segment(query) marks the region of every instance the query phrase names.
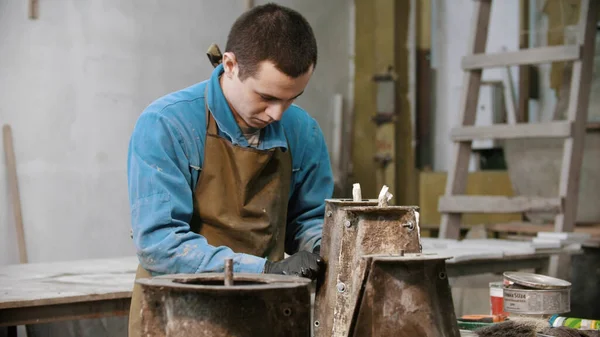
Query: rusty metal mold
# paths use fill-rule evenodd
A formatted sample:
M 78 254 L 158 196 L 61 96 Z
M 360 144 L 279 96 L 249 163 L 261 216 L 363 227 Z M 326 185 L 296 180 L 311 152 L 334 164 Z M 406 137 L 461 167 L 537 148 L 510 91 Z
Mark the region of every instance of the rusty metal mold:
M 255 274 L 234 274 L 225 286 L 225 276 L 222 272 L 190 275 L 186 274 L 169 275 L 137 280 L 143 291 L 142 316 L 142 335 L 148 337 L 188 337 L 195 336 L 218 337 L 280 336 L 305 337 L 310 335 L 310 280 L 294 276 Z
M 430 256 L 419 254 L 408 254 L 402 257 L 380 256 L 367 256 L 363 257 L 367 265 L 367 270 L 363 287 L 359 290 L 358 303 L 355 309 L 351 326 L 346 336 L 386 336 L 409 337 L 417 336 L 426 337 L 460 337 L 454 310 L 453 303 L 445 266 L 445 258 L 438 256 Z
M 323 231 L 321 254 L 327 266 L 323 279 L 318 280 L 313 327 L 315 337 L 349 336 L 353 313 L 359 302 L 360 292 L 368 275 L 368 262 L 363 256 L 376 255 L 399 256 L 406 253 L 421 253 L 418 220 L 418 206 L 397 206 L 377 207 L 377 200 L 365 200 L 357 202 L 345 199 L 326 199 L 326 214 Z

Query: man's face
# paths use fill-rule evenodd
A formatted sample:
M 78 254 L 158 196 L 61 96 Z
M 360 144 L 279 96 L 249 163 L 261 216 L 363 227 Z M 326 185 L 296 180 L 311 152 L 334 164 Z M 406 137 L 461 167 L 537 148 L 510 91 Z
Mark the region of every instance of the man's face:
M 293 79 L 277 69 L 271 61 L 264 61 L 260 64 L 256 74 L 241 81 L 238 76 L 239 72 L 238 64 L 234 61 L 230 63 L 224 57 L 225 77 L 222 84 L 226 97 L 236 116 L 236 120 L 243 126 L 254 128 L 263 128 L 272 122 L 281 120 L 283 113 L 304 90 L 313 72 L 313 66 L 305 74 Z

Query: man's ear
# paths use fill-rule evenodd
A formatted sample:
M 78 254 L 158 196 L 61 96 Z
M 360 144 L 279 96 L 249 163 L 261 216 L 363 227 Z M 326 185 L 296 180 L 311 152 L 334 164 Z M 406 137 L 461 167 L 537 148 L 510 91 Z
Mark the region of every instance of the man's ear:
M 236 55 L 231 52 L 227 52 L 223 54 L 223 59 L 222 63 L 224 68 L 224 72 L 227 77 L 231 79 L 238 75 L 238 70 L 239 72 L 237 60 L 235 56 Z

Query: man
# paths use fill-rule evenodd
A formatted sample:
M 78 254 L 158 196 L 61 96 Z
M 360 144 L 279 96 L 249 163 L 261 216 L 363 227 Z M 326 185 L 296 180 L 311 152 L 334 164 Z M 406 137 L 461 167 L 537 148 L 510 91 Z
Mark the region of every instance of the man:
M 324 269 L 319 255 L 325 199 L 331 197 L 333 190 L 332 172 L 322 132 L 314 119 L 292 102 L 303 93 L 317 63 L 317 46 L 311 27 L 299 13 L 275 4 L 254 7 L 238 18 L 231 29 L 221 63 L 216 66 L 210 79 L 159 99 L 146 108 L 139 118 L 131 137 L 128 161 L 128 174 L 133 238 L 140 264 L 136 278 L 163 274 L 184 273 L 223 272 L 225 258 L 233 258 L 235 272 L 299 275 L 315 279 Z M 140 289 L 135 285 L 130 314 L 130 336 L 138 336 L 140 332 Z M 284 260 L 284 253 L 292 255 Z

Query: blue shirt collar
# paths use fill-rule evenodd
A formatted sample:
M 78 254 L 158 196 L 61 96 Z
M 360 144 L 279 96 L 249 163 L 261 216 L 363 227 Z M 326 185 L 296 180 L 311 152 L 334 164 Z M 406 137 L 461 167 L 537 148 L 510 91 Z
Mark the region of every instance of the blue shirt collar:
M 224 72 L 223 65 L 219 64 L 213 71 L 207 89 L 207 104 L 217 124 L 219 131 L 228 137 L 234 145 L 248 147 L 249 145 L 247 140 L 242 133 L 225 98 L 220 85 L 219 80 L 220 75 Z M 283 126 L 277 121 L 270 124 L 264 128 L 261 141 L 258 148 L 264 150 L 279 147 L 286 149 L 288 148 L 287 141 Z

